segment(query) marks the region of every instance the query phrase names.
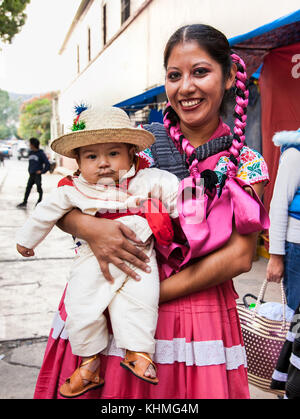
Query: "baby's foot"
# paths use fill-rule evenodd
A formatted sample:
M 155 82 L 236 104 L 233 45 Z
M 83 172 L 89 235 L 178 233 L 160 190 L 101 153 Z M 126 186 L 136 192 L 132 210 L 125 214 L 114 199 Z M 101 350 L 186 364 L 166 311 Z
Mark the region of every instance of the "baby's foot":
M 126 350 L 126 354 L 124 359 L 120 365 L 126 369 L 130 370 L 133 374 L 142 379 L 153 384 L 158 384 L 158 380 L 156 372 L 156 368 L 153 362 L 149 353 L 130 351 L 132 350 Z
M 92 372 L 96 372 L 100 365 L 100 357 L 96 355 L 95 356 L 89 357 L 82 357 L 82 364 L 80 365 L 80 369 L 86 369 Z M 85 387 L 90 381 L 83 379 L 83 383 Z
M 145 377 L 152 378 L 156 378 L 156 371 L 152 364 L 149 364 L 149 365 L 146 371 L 145 372 Z

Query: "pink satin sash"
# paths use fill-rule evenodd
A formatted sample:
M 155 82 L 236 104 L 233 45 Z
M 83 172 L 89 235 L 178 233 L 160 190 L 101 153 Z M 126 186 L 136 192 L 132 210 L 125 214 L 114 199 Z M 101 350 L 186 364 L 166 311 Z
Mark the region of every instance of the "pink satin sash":
M 178 271 L 191 260 L 205 255 L 223 246 L 229 239 L 232 233 L 233 218 L 238 233 L 245 235 L 261 231 L 270 227 L 269 217 L 261 201 L 252 186 L 237 177 L 229 177 L 226 181 L 219 199 L 216 193 L 212 199 L 204 193 L 204 189 L 199 180 L 191 176 L 182 180 L 179 187 L 177 204 L 178 208 L 180 226 L 186 238 L 187 244 L 173 243 L 169 246 L 157 246 L 157 249 L 164 259 L 163 268 L 167 276 Z M 226 151 L 210 157 L 199 163 L 199 172 L 208 169 L 214 169 L 220 157 L 230 154 Z M 243 188 L 246 186 L 252 189 L 253 197 Z

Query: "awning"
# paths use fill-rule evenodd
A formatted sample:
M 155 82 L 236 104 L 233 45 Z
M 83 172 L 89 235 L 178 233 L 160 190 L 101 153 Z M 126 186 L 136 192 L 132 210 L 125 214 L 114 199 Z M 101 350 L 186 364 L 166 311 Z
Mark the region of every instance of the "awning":
M 300 41 L 300 10 L 298 10 L 249 32 L 229 39 L 233 52 L 237 53 L 246 62 L 247 72 L 250 75 L 256 72 L 263 62 L 264 58 L 270 50 L 288 45 L 290 45 Z
M 127 112 L 135 112 L 138 110 L 142 109 L 147 105 L 156 103 L 156 96 L 157 96 L 162 93 L 165 93 L 165 89 L 164 85 L 162 85 L 157 87 L 150 89 L 147 91 L 138 95 L 118 103 L 114 105 L 116 107 L 120 107 L 126 111 Z
M 300 21 L 300 9 L 290 14 L 280 18 L 270 23 L 264 25 L 249 32 L 245 34 L 239 35 L 235 37 L 229 39 L 229 44 L 232 46 L 238 44 L 239 44 L 250 39 L 264 34 L 271 31 L 279 28 L 286 25 Z

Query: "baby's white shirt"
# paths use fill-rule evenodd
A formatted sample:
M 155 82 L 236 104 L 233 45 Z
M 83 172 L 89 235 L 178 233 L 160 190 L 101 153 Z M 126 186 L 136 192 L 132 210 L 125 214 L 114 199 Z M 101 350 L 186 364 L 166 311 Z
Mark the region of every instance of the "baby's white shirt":
M 121 178 L 120 184 L 127 178 L 134 176 L 129 183 L 128 189 L 124 190 L 120 187 L 89 184 L 82 176 L 73 179 L 73 185 L 68 185 L 61 186 L 52 191 L 35 209 L 23 226 L 17 233 L 16 238 L 17 243 L 25 247 L 34 249 L 47 235 L 51 230 L 59 219 L 74 208 L 79 208 L 84 214 L 94 215 L 98 212 L 115 212 L 116 210 L 125 212 L 129 209 L 138 208 L 141 200 L 152 198 L 161 200 L 172 218 L 178 218 L 177 205 L 177 198 L 179 182 L 180 182 L 176 176 L 166 171 L 155 168 L 148 168 L 139 170 L 135 176 L 135 168 L 133 165 L 130 170 Z M 149 228 L 148 236 L 152 233 Z

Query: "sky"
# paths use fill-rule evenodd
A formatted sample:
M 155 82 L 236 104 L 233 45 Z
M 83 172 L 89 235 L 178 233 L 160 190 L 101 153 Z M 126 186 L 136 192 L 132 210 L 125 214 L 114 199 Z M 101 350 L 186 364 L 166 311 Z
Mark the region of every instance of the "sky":
M 0 88 L 9 92 L 30 94 L 43 93 L 55 90 L 59 90 L 60 86 L 59 81 L 59 57 L 58 52 L 63 43 L 65 37 L 80 4 L 82 0 L 31 0 L 30 4 L 26 7 L 27 20 L 20 33 L 16 35 L 11 44 L 0 44 L 1 51 L 0 52 Z

